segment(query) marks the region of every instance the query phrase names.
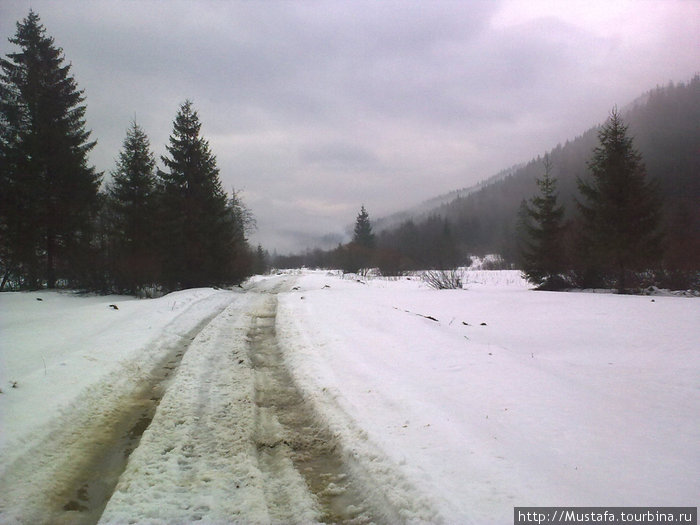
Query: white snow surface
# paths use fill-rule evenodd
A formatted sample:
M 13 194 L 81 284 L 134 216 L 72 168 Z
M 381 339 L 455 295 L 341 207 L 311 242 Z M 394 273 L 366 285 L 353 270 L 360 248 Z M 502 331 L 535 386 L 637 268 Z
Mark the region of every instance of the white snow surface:
M 700 493 L 700 302 L 694 298 L 531 291 L 516 271 L 467 271 L 464 290 L 431 290 L 417 278 L 356 280 L 333 273 L 303 271 L 252 280 L 247 291 L 187 290 L 149 301 L 121 297 L 87 297 L 51 292 L 0 294 L 0 482 L 0 521 L 28 523 L 46 474 L 62 452 L 51 440 L 72 425 L 79 429 L 89 414 L 107 412 L 110 399 L 137 384 L 176 341 L 210 318 L 191 343 L 101 518 L 103 523 L 252 523 L 314 522 L 320 516 L 317 502 L 291 464 L 274 475 L 262 469 L 255 455 L 254 435 L 276 429 L 256 427 L 253 403 L 255 380 L 246 343 L 252 317 L 268 308 L 270 297 L 277 294 L 276 340 L 294 380 L 342 446 L 351 475 L 354 471 L 398 509 L 404 522 L 510 523 L 514 506 L 697 506 Z M 276 514 L 269 504 L 271 491 L 296 503 L 294 516 Z
M 420 489 L 437 502 L 440 513 L 448 523 L 511 523 L 514 506 L 574 506 L 697 505 L 700 492 L 700 301 L 684 298 L 530 291 L 518 272 L 466 272 L 464 290 L 431 290 L 417 280 L 347 280 L 321 273 L 301 277 L 298 290 L 281 299 L 278 334 L 295 375 L 339 430 L 357 426 Z
M 0 395 L 0 472 L 17 455 L 39 440 L 43 428 L 60 412 L 71 412 L 72 404 L 98 403 L 91 388 L 107 379 L 114 383 L 127 376 L 137 381 L 139 375 L 163 357 L 163 349 L 179 339 L 206 317 L 223 308 L 231 299 L 231 293 L 207 288 L 172 293 L 159 299 L 139 300 L 125 296 L 84 296 L 69 292 L 9 292 L 0 294 L 0 387 L 4 393 Z
M 0 523 L 59 523 L 47 509 L 59 508 L 69 500 L 55 501 L 51 499 L 68 497 L 64 487 L 91 461 L 95 444 L 109 438 L 104 434 L 129 407 L 123 405 L 131 400 L 129 395 L 149 380 L 151 370 L 202 321 L 220 312 L 234 297 L 233 293 L 208 289 L 194 289 L 173 293 L 159 299 L 143 300 L 114 296 L 84 296 L 63 292 L 0 293 L 0 488 Z M 62 523 L 72 523 L 64 517 Z

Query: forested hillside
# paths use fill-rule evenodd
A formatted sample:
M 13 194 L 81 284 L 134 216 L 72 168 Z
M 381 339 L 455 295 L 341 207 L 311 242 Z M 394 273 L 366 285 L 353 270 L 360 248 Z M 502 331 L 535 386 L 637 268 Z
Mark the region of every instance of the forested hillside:
M 654 284 L 674 288 L 697 287 L 700 273 L 700 76 L 695 76 L 690 82 L 670 85 L 652 90 L 620 110 L 613 108 L 606 122 L 522 165 L 508 169 L 478 185 L 432 199 L 403 213 L 373 222 L 375 241 L 370 253 L 354 240 L 327 252 L 319 250 L 276 259 L 277 266 L 336 267 L 355 272 L 361 259 L 386 275 L 421 269 L 447 269 L 468 263 L 470 255 L 501 254 L 504 265 L 520 268 L 533 275 L 527 268 L 528 237 L 535 230 L 526 222 L 534 217 L 532 210 L 545 173 L 545 158 L 548 159 L 546 198 L 554 198 L 550 206 L 563 207 L 555 237 L 544 244 L 562 251 L 554 258 L 562 264 L 559 272 L 545 272 L 560 279 L 557 287 L 582 286 L 615 286 L 622 290 L 630 280 L 637 286 Z M 619 234 L 605 241 L 609 247 L 596 255 L 598 262 L 592 265 L 592 250 L 608 233 L 591 214 L 597 203 L 585 201 L 593 194 L 582 195 L 582 190 L 591 189 L 594 159 L 599 167 L 614 161 L 616 146 L 604 143 L 611 124 L 633 162 L 627 175 L 638 182 L 623 183 L 609 196 L 607 224 Z M 650 222 L 645 231 L 639 231 L 642 222 Z M 646 262 L 642 252 L 655 253 Z
M 658 181 L 664 204 L 663 221 L 666 232 L 665 264 L 671 267 L 700 268 L 700 76 L 696 76 L 689 82 L 658 88 L 646 94 L 621 111 L 622 118 L 629 126 L 629 132 L 646 166 L 647 177 Z M 537 158 L 514 170 L 512 174 L 465 196 L 461 196 L 399 226 L 382 231 L 378 236 L 379 244 L 408 253 L 415 251 L 415 243 L 428 245 L 434 242 L 436 223 L 441 223 L 449 232 L 462 255 L 472 254 L 499 253 L 509 262 L 518 263 L 518 213 L 522 202 L 532 197 L 537 191 L 536 179 L 544 173 L 543 158 Z M 564 206 L 567 221 L 577 221 L 575 199 L 580 198 L 576 182 L 589 174 L 588 166 L 597 143 L 599 128 L 592 128 L 573 140 L 557 146 L 548 153 L 552 166 L 552 176 L 557 179 L 559 200 Z

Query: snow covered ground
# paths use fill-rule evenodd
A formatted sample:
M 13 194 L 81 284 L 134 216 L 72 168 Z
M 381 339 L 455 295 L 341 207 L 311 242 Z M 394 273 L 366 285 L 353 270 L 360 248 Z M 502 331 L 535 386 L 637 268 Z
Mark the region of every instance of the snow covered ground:
M 472 271 L 465 274 L 465 290 L 432 290 L 417 279 L 357 281 L 326 272 L 297 272 L 251 280 L 244 291 L 188 290 L 150 301 L 118 297 L 83 297 L 56 292 L 0 293 L 0 522 L 70 522 L 80 511 L 63 505 L 69 496 L 60 486 L 74 479 L 91 453 L 84 444 L 120 417 L 118 407 L 136 402 L 131 393 L 150 380 L 154 369 L 179 348 L 179 364 L 137 449 L 133 452 L 101 519 L 106 523 L 245 522 L 274 523 L 323 521 L 322 492 L 305 488 L 313 483 L 288 444 L 292 425 L 267 397 L 281 394 L 303 396 L 304 410 L 313 412 L 314 437 L 331 442 L 333 457 L 348 472 L 336 473 L 323 491 L 355 493 L 354 521 L 476 523 L 509 523 L 515 506 L 556 505 L 574 506 L 697 505 L 700 492 L 700 302 L 695 298 L 530 291 L 517 272 Z M 290 379 L 271 362 L 279 353 Z
M 295 375 L 341 433 L 357 428 L 435 502 L 448 523 L 507 523 L 512 521 L 512 506 L 697 505 L 700 492 L 700 302 L 691 298 L 623 296 L 607 294 L 537 292 L 529 290 L 517 272 L 468 272 L 466 290 L 435 291 L 416 281 L 369 280 L 365 284 L 319 273 L 300 278 L 297 291 L 281 298 L 278 333 Z
M 0 387 L 4 393 L 0 397 L 0 453 L 3 467 L 35 440 L 33 436 L 59 412 L 71 412 L 71 404 L 88 402 L 80 396 L 108 377 L 113 384 L 127 375 L 137 380 L 141 369 L 145 370 L 162 356 L 163 348 L 181 337 L 203 319 L 222 309 L 231 299 L 231 293 L 209 289 L 196 289 L 174 293 L 156 300 L 137 300 L 132 297 L 116 296 L 82 296 L 68 292 L 0 293 Z M 91 403 L 100 403 L 91 393 Z
M 0 293 L 0 468 L 0 522 L 44 523 L 57 522 L 46 510 L 66 503 L 71 496 L 63 493 L 65 487 L 91 462 L 101 443 L 110 443 L 112 431 L 120 426 L 132 403 L 141 402 L 133 394 L 148 383 L 154 368 L 200 324 L 218 313 L 230 303 L 235 294 L 211 289 L 195 289 L 175 293 L 155 300 L 140 300 L 116 296 L 82 296 L 65 292 Z M 66 501 L 46 501 L 52 497 Z

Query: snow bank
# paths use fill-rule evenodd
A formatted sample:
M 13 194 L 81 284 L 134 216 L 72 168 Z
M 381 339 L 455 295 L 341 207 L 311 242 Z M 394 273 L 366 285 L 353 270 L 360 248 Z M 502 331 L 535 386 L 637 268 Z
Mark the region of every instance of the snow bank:
M 0 387 L 3 392 L 0 396 L 0 474 L 15 459 L 44 437 L 52 420 L 70 414 L 73 407 L 89 405 L 98 410 L 100 405 L 98 384 L 129 378 L 134 382 L 163 356 L 164 349 L 197 325 L 202 319 L 223 308 L 231 299 L 232 293 L 210 289 L 193 289 L 170 294 L 159 299 L 139 300 L 122 296 L 83 296 L 67 292 L 16 292 L 0 294 Z
M 296 379 L 320 409 L 358 450 L 361 461 L 373 461 L 363 452 L 377 446 L 381 453 L 374 458 L 386 472 L 395 469 L 436 502 L 447 522 L 504 523 L 512 519 L 512 506 L 543 505 L 591 506 L 602 505 L 695 505 L 700 491 L 700 439 L 698 381 L 700 374 L 700 304 L 695 299 L 539 292 L 531 291 L 515 272 L 481 272 L 467 276 L 467 290 L 433 291 L 414 280 L 358 282 L 319 272 L 300 278 L 297 291 L 281 296 L 277 331 Z

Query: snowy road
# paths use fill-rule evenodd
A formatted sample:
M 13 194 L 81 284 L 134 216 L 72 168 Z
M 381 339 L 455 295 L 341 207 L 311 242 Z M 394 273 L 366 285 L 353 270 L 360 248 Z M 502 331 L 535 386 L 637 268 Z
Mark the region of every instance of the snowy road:
M 0 293 L 0 523 L 404 523 L 510 523 L 514 506 L 695 506 L 700 489 L 700 353 L 700 301 L 693 297 L 531 292 L 516 272 L 466 272 L 467 290 L 434 291 L 415 279 L 361 281 L 326 272 L 306 272 L 257 278 L 236 291 L 197 289 L 143 301 L 122 297 L 81 297 L 66 292 Z
M 144 434 L 102 516 L 101 523 L 122 523 L 132 519 L 162 523 L 287 523 L 342 522 L 350 523 L 395 522 L 396 511 L 385 502 L 378 507 L 375 495 L 367 494 L 345 463 L 341 447 L 301 395 L 285 366 L 275 335 L 277 292 L 291 287 L 284 279 L 259 283 L 242 295 L 198 334 L 185 354 L 180 371 L 166 392 L 151 424 Z
M 19 420 L 32 420 L 31 413 L 18 418 L 8 394 L 3 411 L 3 431 L 14 430 L 22 438 L 4 444 L 0 488 L 0 517 L 3 522 L 38 523 L 96 523 L 125 465 L 129 454 L 151 419 L 172 371 L 176 368 L 192 340 L 231 300 L 229 294 L 217 293 L 185 298 L 182 303 L 187 305 L 142 352 L 116 362 L 108 349 L 102 353 L 92 347 L 87 360 L 92 366 L 69 372 L 74 352 L 84 353 L 87 348 L 75 348 L 62 355 L 63 360 L 50 375 L 57 384 L 47 385 L 34 383 L 34 373 L 29 372 L 19 381 L 18 394 L 28 394 L 24 404 L 34 409 L 32 390 L 72 389 L 75 399 L 65 407 L 48 398 L 42 404 L 53 407 L 58 413 L 41 424 L 35 421 L 23 435 L 23 428 L 13 429 L 12 424 Z M 105 331 L 88 338 L 91 346 L 107 339 L 112 342 L 125 341 L 122 323 L 117 322 L 110 337 L 105 338 Z M 89 378 L 97 379 L 83 387 L 81 372 Z M 126 316 L 126 323 L 133 325 L 134 317 Z M 170 311 L 175 311 L 176 303 L 171 299 Z M 155 316 L 150 315 L 151 326 L 157 323 Z
M 373 489 L 369 472 L 352 463 L 352 453 L 334 436 L 299 390 L 286 367 L 276 336 L 277 292 L 290 290 L 294 279 L 285 277 L 255 283 L 244 293 L 229 293 L 224 300 L 218 295 L 208 298 L 211 304 L 199 312 L 208 314 L 170 347 L 160 349 L 161 358 L 138 383 L 125 382 L 124 372 L 131 367 L 123 363 L 120 370 L 89 388 L 97 400 L 82 399 L 50 424 L 52 432 L 5 467 L 0 484 L 0 518 L 3 523 L 315 523 L 394 523 L 406 520 L 402 510 Z M 421 499 L 406 486 L 401 501 Z

